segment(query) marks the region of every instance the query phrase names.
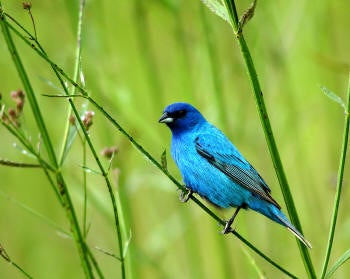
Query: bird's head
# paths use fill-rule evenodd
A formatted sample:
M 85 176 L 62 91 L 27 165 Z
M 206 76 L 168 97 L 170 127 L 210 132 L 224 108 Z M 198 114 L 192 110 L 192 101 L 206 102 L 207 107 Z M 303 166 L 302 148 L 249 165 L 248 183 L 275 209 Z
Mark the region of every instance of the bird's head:
M 200 125 L 206 122 L 205 118 L 202 115 L 198 110 L 191 105 L 186 103 L 173 103 L 165 108 L 163 113 L 159 120 L 160 123 L 165 123 L 171 130 L 174 133 L 190 131 L 196 128 L 200 127 Z

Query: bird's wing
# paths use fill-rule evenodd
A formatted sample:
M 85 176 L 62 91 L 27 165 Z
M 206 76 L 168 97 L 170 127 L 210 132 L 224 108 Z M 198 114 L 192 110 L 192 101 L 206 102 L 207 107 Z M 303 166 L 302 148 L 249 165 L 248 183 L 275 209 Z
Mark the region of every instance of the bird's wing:
M 255 169 L 250 165 L 233 145 L 220 131 L 213 131 L 213 133 L 207 133 L 199 135 L 195 140 L 196 151 L 211 164 L 221 171 L 238 184 L 263 199 L 273 204 L 278 208 L 281 208 L 276 201 L 271 197 L 270 192 L 271 191 L 265 182 Z

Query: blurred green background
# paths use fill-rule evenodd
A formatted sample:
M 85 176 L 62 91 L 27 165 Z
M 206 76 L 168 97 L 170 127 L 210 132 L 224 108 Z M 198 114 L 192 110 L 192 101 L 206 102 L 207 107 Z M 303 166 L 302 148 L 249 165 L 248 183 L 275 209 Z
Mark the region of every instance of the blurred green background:
M 170 132 L 157 121 L 165 105 L 177 101 L 190 102 L 202 111 L 206 118 L 223 130 L 263 176 L 270 186 L 274 197 L 284 208 L 283 199 L 266 144 L 245 66 L 229 25 L 211 12 L 199 1 L 154 0 L 150 1 L 99 1 L 87 0 L 82 31 L 82 67 L 88 92 L 147 150 L 158 159 L 166 147 L 169 152 Z M 345 99 L 350 59 L 350 1 L 297 1 L 259 1 L 255 15 L 245 28 L 244 33 L 256 66 L 276 139 L 306 238 L 312 243 L 311 256 L 318 274 L 322 268 L 334 197 L 344 118 L 342 108 L 324 96 L 319 87 L 324 85 Z M 112 165 L 112 175 L 121 198 L 127 229 L 133 234 L 127 257 L 129 276 L 135 278 L 261 278 L 255 266 L 268 278 L 283 278 L 282 274 L 232 236 L 222 236 L 218 225 L 191 201 L 185 205 L 179 202 L 176 187 L 123 137 L 100 113 L 96 113 L 90 133 L 97 151 L 114 144 L 120 149 Z M 54 223 L 69 232 L 68 220 L 40 169 L 11 168 L 0 165 L 0 242 L 14 261 L 35 278 L 84 278 L 75 244 L 49 223 Z M 79 1 L 46 1 L 32 0 L 32 10 L 39 40 L 52 60 L 72 76 L 74 65 Z M 295 239 L 288 231 L 255 212 L 240 212 L 235 222 L 236 230 L 286 269 L 301 278 L 306 276 Z M 58 153 L 61 147 L 68 106 L 67 100 L 48 98 L 39 95 L 62 93 L 48 83 L 59 84 L 49 66 L 21 41 L 14 39 L 38 98 L 41 109 Z M 91 225 L 87 240 L 92 247 L 97 246 L 116 254 L 118 250 L 109 197 L 102 177 L 88 173 L 88 221 Z M 330 265 L 350 247 L 349 186 L 350 175 L 346 167 L 344 188 Z M 63 169 L 80 219 L 82 215 L 82 146 L 77 138 Z M 0 36 L 0 90 L 5 106 L 14 106 L 9 93 L 22 87 L 3 37 Z M 21 162 L 34 162 L 14 146 L 19 142 L 0 126 L 0 158 Z M 29 29 L 33 30 L 29 15 L 22 7 L 21 1 L 2 0 L 4 10 Z M 96 250 L 96 256 L 107 278 L 118 278 L 120 273 L 118 261 Z M 22 127 L 33 142 L 38 142 L 39 137 L 29 106 L 25 108 Z M 0 258 L 0 278 L 23 278 L 21 274 Z M 350 266 L 345 264 L 336 274 L 334 278 L 350 278 Z M 168 155 L 169 170 L 180 180 L 179 172 Z M 220 211 L 208 205 L 221 217 L 228 218 L 233 211 Z M 251 4 L 247 0 L 237 3 L 241 13 Z M 98 168 L 88 152 L 88 168 Z M 30 210 L 43 214 L 50 222 L 37 217 Z

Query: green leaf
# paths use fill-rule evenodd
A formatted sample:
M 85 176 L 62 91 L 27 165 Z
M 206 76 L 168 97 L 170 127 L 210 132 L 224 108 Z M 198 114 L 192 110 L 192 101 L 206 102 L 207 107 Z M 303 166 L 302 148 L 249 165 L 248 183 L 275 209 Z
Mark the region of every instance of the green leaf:
M 205 4 L 209 9 L 210 10 L 218 16 L 227 21 L 230 25 L 231 23 L 225 7 L 218 1 L 216 0 L 201 0 L 203 4 Z
M 325 277 L 326 278 L 330 278 L 336 270 L 350 258 L 350 249 L 349 249 L 340 257 L 330 269 L 327 273 Z
M 324 86 L 320 86 L 324 94 L 333 101 L 341 105 L 346 113 L 347 111 L 346 105 L 342 98 L 337 95 Z

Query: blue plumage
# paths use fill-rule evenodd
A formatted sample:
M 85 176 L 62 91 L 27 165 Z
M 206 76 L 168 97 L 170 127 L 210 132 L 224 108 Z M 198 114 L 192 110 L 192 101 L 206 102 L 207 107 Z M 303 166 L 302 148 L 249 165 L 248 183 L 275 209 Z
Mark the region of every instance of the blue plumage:
M 223 208 L 236 207 L 237 209 L 225 227 L 223 233 L 227 233 L 231 231 L 231 225 L 236 215 L 241 208 L 247 209 L 250 208 L 266 216 L 272 220 L 286 227 L 307 246 L 311 248 L 311 245 L 289 221 L 286 216 L 282 213 L 278 204 L 270 195 L 271 190 L 263 179 L 222 132 L 206 120 L 199 111 L 192 106 L 186 103 L 174 103 L 165 108 L 164 112 L 158 122 L 165 123 L 170 129 L 172 134 L 171 154 L 179 169 L 186 187 L 192 192 L 197 193 L 202 197 L 219 207 Z

